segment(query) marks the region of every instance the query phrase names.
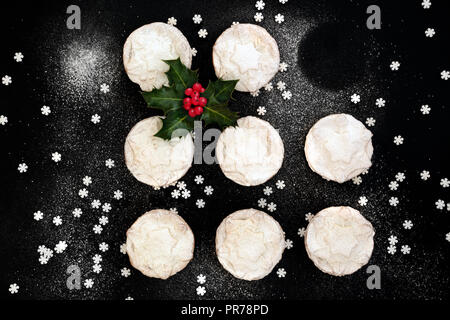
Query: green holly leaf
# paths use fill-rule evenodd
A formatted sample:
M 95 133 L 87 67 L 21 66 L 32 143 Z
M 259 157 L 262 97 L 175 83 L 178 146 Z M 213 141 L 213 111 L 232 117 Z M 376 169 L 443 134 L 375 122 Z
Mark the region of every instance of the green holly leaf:
M 188 68 L 181 62 L 180 58 L 174 60 L 162 60 L 170 66 L 169 70 L 166 72 L 170 85 L 173 85 L 180 90 L 183 90 L 183 94 L 185 89 L 191 87 L 194 83 L 198 82 L 198 74 L 196 70 L 195 71 Z
M 163 139 L 169 140 L 172 138 L 172 134 L 175 130 L 179 129 L 184 129 L 182 132 L 181 130 L 177 136 L 183 136 L 194 129 L 194 118 L 190 117 L 186 111 L 182 108 L 178 108 L 168 112 L 163 120 L 163 125 L 161 129 L 154 135 Z
M 213 82 L 210 81 L 207 88 L 203 94 L 208 100 L 207 104 L 204 108 L 204 111 L 200 119 L 204 121 L 206 126 L 212 123 L 216 123 L 223 129 L 228 126 L 235 126 L 238 118 L 237 112 L 231 111 L 228 107 L 228 102 L 230 99 L 238 80 L 230 80 L 226 81 L 219 79 Z
M 147 104 L 150 108 L 158 109 L 163 111 L 165 115 L 171 111 L 178 108 L 182 108 L 182 102 L 184 98 L 184 90 L 189 87 L 192 87 L 193 84 L 198 81 L 198 76 L 197 71 L 193 71 L 183 65 L 179 58 L 175 60 L 162 60 L 169 65 L 169 69 L 166 73 L 169 81 L 169 87 L 164 86 L 159 89 L 155 89 L 150 92 L 141 92 L 142 95 Z
M 147 103 L 148 107 L 161 110 L 166 114 L 172 110 L 182 108 L 182 103 L 184 96 L 184 92 L 180 93 L 177 89 L 172 86 L 170 87 L 164 87 L 159 89 L 155 89 L 150 92 L 141 92 L 144 99 Z

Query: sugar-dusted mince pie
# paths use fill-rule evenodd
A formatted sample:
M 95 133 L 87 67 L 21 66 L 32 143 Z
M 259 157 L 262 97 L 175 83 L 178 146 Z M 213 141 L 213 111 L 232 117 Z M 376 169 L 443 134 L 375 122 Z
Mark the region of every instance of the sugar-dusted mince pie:
M 184 269 L 193 257 L 194 245 L 194 236 L 188 224 L 179 215 L 167 210 L 157 209 L 148 212 L 138 218 L 128 230 L 127 233 L 126 250 L 132 266 L 140 271 L 146 276 L 151 277 L 165 279 Z
M 136 179 L 155 188 L 166 187 L 174 183 L 184 175 L 192 165 L 194 150 L 194 145 L 190 134 L 183 137 L 172 138 L 170 141 L 154 136 L 162 126 L 162 121 L 160 117 L 154 116 L 143 120 L 137 123 L 130 131 L 126 139 L 124 148 L 126 165 Z
M 188 41 L 179 29 L 173 26 L 160 22 L 156 22 L 142 26 L 131 33 L 124 44 L 123 53 L 124 66 L 130 80 L 140 85 L 142 91 L 150 91 L 156 88 L 160 88 L 164 85 L 168 85 L 168 80 L 165 72 L 169 70 L 169 66 L 161 60 L 170 60 L 180 58 L 182 63 L 189 68 L 191 67 L 192 55 L 190 45 Z
M 306 138 L 305 147 L 305 155 L 310 168 L 327 180 L 331 180 L 342 183 L 351 179 L 368 169 L 371 165 L 371 159 L 373 152 L 373 148 L 371 139 L 372 133 L 359 121 L 349 114 L 332 114 L 317 121 L 309 131 Z
M 235 277 L 246 280 L 257 280 L 263 278 L 268 275 L 280 260 L 285 247 L 285 242 L 284 233 L 278 222 L 269 215 L 261 211 L 254 209 L 246 209 L 237 211 L 227 216 L 222 222 L 218 228 L 216 234 L 216 252 L 219 260 L 223 267 Z
M 268 83 L 278 71 L 280 59 L 277 43 L 265 29 L 259 26 L 252 24 L 236 24 L 227 29 L 218 37 L 213 48 L 213 61 L 215 72 L 217 77 L 225 80 L 239 80 L 236 86 L 237 91 L 252 92 L 256 91 Z
M 284 145 L 278 133 L 267 121 L 251 116 L 247 116 L 237 120 L 237 127 L 227 127 L 219 137 L 216 147 L 216 156 L 221 169 L 226 177 L 241 185 L 248 186 L 253 186 L 261 184 L 265 182 L 275 175 L 281 167 L 284 156 Z
M 340 276 L 352 274 L 366 264 L 369 260 L 371 256 L 374 244 L 374 230 L 370 222 L 365 219 L 357 210 L 347 206 L 331 207 L 324 209 L 315 215 L 307 226 L 305 237 L 305 245 L 308 256 L 321 271 L 336 276 Z

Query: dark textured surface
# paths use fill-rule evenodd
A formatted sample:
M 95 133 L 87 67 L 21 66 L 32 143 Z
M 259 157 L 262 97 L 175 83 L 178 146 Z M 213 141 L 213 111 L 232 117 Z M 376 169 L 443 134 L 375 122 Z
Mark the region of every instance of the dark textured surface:
M 199 68 L 202 83 L 214 77 L 210 51 L 216 38 L 234 21 L 254 23 L 255 1 L 163 1 L 78 1 L 82 14 L 82 30 L 66 29 L 66 1 L 1 4 L 1 27 L 0 74 L 13 76 L 12 85 L 0 87 L 0 113 L 8 117 L 8 124 L 0 127 L 1 154 L 0 231 L 2 265 L 0 290 L 2 297 L 20 299 L 123 299 L 129 296 L 140 299 L 448 299 L 450 243 L 444 237 L 450 231 L 449 212 L 437 210 L 434 204 L 438 198 L 450 202 L 449 191 L 439 185 L 440 178 L 449 177 L 449 81 L 440 80 L 440 71 L 450 69 L 450 51 L 443 45 L 449 38 L 448 2 L 433 0 L 430 10 L 424 10 L 418 1 L 376 1 L 382 11 L 382 30 L 368 31 L 365 26 L 367 3 L 363 1 L 289 1 L 286 5 L 267 0 L 262 24 L 278 42 L 282 60 L 290 64 L 287 72 L 277 74 L 272 83 L 283 80 L 294 96 L 285 102 L 277 89 L 252 97 L 238 92 L 230 107 L 244 115 L 256 115 L 257 106 L 265 106 L 268 112 L 263 118 L 279 129 L 286 149 L 283 167 L 275 177 L 263 186 L 244 188 L 225 178 L 217 165 L 194 165 L 183 179 L 191 193 L 190 199 L 174 199 L 169 195 L 173 188 L 155 191 L 134 179 L 124 165 L 123 144 L 127 133 L 136 122 L 155 113 L 147 109 L 136 85 L 129 81 L 122 67 L 122 46 L 128 34 L 141 25 L 175 16 L 178 27 L 198 51 L 192 68 Z M 358 209 L 376 227 L 375 248 L 370 263 L 380 266 L 382 273 L 382 290 L 367 290 L 365 267 L 350 276 L 338 278 L 321 273 L 307 257 L 302 240 L 297 234 L 298 228 L 307 226 L 304 215 L 332 205 L 349 205 Z M 214 253 L 215 232 L 223 217 L 236 210 L 256 206 L 261 196 L 278 205 L 273 214 L 294 244 L 271 274 L 262 280 L 250 282 L 235 279 L 221 267 Z M 358 187 L 350 182 L 341 185 L 323 180 L 309 169 L 303 153 L 304 139 L 310 127 L 324 115 L 347 112 L 364 122 L 367 117 L 375 117 L 373 166 Z M 173 208 L 189 223 L 196 237 L 195 258 L 183 271 L 165 281 L 147 278 L 130 267 L 127 257 L 118 251 L 125 238 L 125 231 L 140 215 L 153 208 Z M 80 266 L 83 279 L 93 278 L 94 288 L 69 291 L 66 287 L 66 268 L 73 263 Z M 99 236 L 91 231 L 102 213 L 89 207 L 93 199 L 112 204 L 109 221 Z M 37 247 L 43 244 L 52 249 L 60 239 L 68 242 L 65 253 L 55 255 L 46 265 L 39 265 Z M 94 178 L 86 200 L 77 196 L 85 174 Z M 204 17 L 201 26 L 209 30 L 206 40 L 196 36 L 200 26 L 192 23 L 192 16 L 198 12 Z M 207 276 L 206 294 L 200 298 L 196 293 L 196 276 L 201 273 Z M 407 175 L 397 191 L 389 190 L 388 185 L 399 171 Z M 398 236 L 397 254 L 392 256 L 386 253 L 390 234 Z M 92 256 L 102 253 L 102 273 L 92 273 Z M 431 115 L 423 116 L 419 110 L 422 103 L 432 106 Z M 399 71 L 393 73 L 388 66 L 394 59 L 402 62 Z M 7 289 L 12 282 L 21 286 L 18 294 L 10 295 Z M 25 56 L 23 63 L 16 63 L 11 57 L 20 50 Z M 424 29 L 434 27 L 437 33 L 432 39 L 425 38 Z M 386 108 L 376 108 L 374 100 L 380 97 L 386 99 Z M 400 134 L 406 141 L 400 147 L 393 144 L 393 137 Z M 423 182 L 418 174 L 425 169 L 430 171 L 431 179 Z M 77 220 L 70 214 L 74 208 L 82 208 L 84 214 Z M 120 270 L 123 266 L 132 269 L 130 278 L 121 277 Z M 205 185 L 214 186 L 214 194 L 208 197 L 202 192 Z M 33 221 L 33 211 L 44 211 L 44 220 Z M 405 256 L 399 251 L 402 244 L 411 246 L 411 254 Z M 285 23 L 277 24 L 273 18 L 278 12 L 285 15 Z M 362 96 L 357 106 L 349 101 L 353 92 Z M 24 161 L 30 168 L 20 175 L 16 167 Z M 266 198 L 262 191 L 265 185 L 271 186 L 275 192 Z M 62 153 L 62 162 L 51 161 L 51 152 Z M 113 190 L 124 191 L 124 199 L 113 200 Z M 58 214 L 63 218 L 63 225 L 55 226 L 51 219 Z M 286 189 L 278 190 L 274 185 L 278 179 L 286 181 Z M 395 195 L 401 200 L 397 207 L 390 206 L 388 200 Z M 359 196 L 366 196 L 370 203 L 362 208 L 358 203 Z M 402 226 L 403 220 L 412 220 L 414 227 L 406 231 Z M 280 267 L 287 271 L 286 278 L 278 278 L 275 271 Z M 103 94 L 99 89 L 101 83 L 110 85 L 111 92 Z M 47 118 L 39 110 L 45 104 L 52 108 Z M 202 185 L 195 185 L 194 179 L 199 173 L 206 179 Z M 110 250 L 99 253 L 98 244 L 108 242 Z M 111 169 L 104 167 L 107 158 L 114 159 L 116 166 Z M 194 202 L 201 197 L 207 206 L 199 210 Z M 102 121 L 95 126 L 90 120 L 97 112 Z

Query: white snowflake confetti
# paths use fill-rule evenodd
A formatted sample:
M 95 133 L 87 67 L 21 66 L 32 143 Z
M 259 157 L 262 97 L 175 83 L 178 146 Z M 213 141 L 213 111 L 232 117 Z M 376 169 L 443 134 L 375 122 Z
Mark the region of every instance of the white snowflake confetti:
M 274 18 L 276 22 L 280 24 L 285 21 L 284 16 L 285 15 L 283 15 L 279 13 L 274 17 Z
M 206 37 L 208 34 L 207 30 L 205 29 L 200 29 L 198 32 L 198 36 L 201 38 L 206 38 Z
M 100 122 L 101 118 L 98 114 L 94 114 L 93 116 L 92 114 L 91 121 L 92 123 L 97 124 Z
M 407 229 L 408 230 L 412 228 L 413 226 L 413 224 L 411 220 L 405 220 L 403 224 L 404 229 Z
M 396 247 L 394 245 L 390 245 L 387 249 L 388 253 L 392 255 L 396 253 Z
M 262 14 L 263 13 L 257 12 L 254 16 L 254 20 L 257 22 L 261 22 L 264 18 Z
M 212 186 L 206 186 L 204 189 L 204 193 L 209 196 L 212 195 L 212 194 L 214 190 Z
M 202 199 L 198 199 L 196 202 L 196 206 L 199 208 L 204 208 L 205 206 L 205 201 Z
M 201 286 L 198 286 L 196 289 L 196 291 L 197 295 L 202 296 L 206 293 L 206 291 L 205 287 Z
M 37 212 L 34 212 L 33 217 L 34 215 L 34 220 L 39 221 L 43 219 L 43 212 L 39 211 L 35 211 Z
M 12 294 L 14 294 L 18 293 L 20 287 L 15 283 L 14 283 L 10 285 L 8 290 L 10 290 L 8 291 Z
M 92 178 L 88 176 L 85 176 L 82 180 L 84 185 L 89 186 L 92 182 Z
M 400 182 L 403 182 L 406 178 L 405 174 L 403 172 L 399 172 L 395 175 L 395 179 Z
M 24 57 L 24 55 L 20 52 L 16 52 L 14 55 L 14 60 L 17 62 L 22 62 Z
M 267 205 L 267 210 L 271 212 L 272 212 L 276 211 L 277 207 L 278 206 L 274 203 L 272 202 Z
M 191 53 L 193 57 L 194 55 L 194 58 L 197 54 L 198 53 L 196 48 L 191 48 Z
M 109 221 L 108 217 L 104 216 L 101 216 L 99 219 L 99 224 L 104 226 L 105 225 L 109 222 Z
M 398 71 L 400 66 L 400 63 L 397 61 L 392 61 L 390 65 L 391 70 L 394 71 Z
M 84 198 L 88 196 L 88 190 L 84 188 L 82 189 L 80 189 L 78 193 L 78 195 L 82 198 Z
M 6 86 L 7 86 L 12 83 L 12 78 L 10 76 L 6 75 L 2 77 L 2 84 Z
M 291 91 L 283 91 L 282 94 L 282 98 L 285 100 L 289 100 L 292 98 L 292 94 Z
M 386 101 L 382 98 L 377 98 L 379 99 L 376 99 L 375 105 L 380 108 L 385 106 Z
M 273 88 L 273 86 L 271 82 L 267 83 L 264 87 L 265 91 L 271 91 Z
M 423 0 L 423 2 L 421 4 L 424 9 L 429 9 L 431 6 L 431 1 L 429 0 Z
M 445 208 L 445 202 L 442 200 L 440 199 L 436 201 L 435 204 L 437 209 L 442 210 Z
M 405 254 L 410 254 L 411 250 L 411 248 L 407 245 L 402 245 L 401 250 L 402 253 Z
M 388 238 L 388 242 L 389 240 L 390 245 L 394 245 L 398 242 L 398 238 L 396 236 L 392 235 Z
M 273 191 L 272 187 L 266 186 L 263 190 L 264 195 L 269 196 L 273 193 Z
M 171 194 L 172 198 L 177 199 L 179 198 L 181 194 L 180 190 L 176 189 L 172 191 Z
M 51 154 L 51 157 L 54 162 L 58 162 L 61 161 L 62 157 L 60 153 L 56 152 L 55 152 Z
M 67 245 L 66 241 L 59 241 L 55 246 L 54 251 L 59 254 L 66 250 L 67 246 Z
M 444 188 L 448 188 L 450 185 L 450 180 L 446 178 L 442 178 L 440 181 L 440 185 Z
M 275 85 L 277 85 L 277 89 L 281 91 L 283 91 L 286 89 L 286 85 L 285 82 L 281 81 L 280 81 Z
M 430 38 L 434 36 L 436 32 L 435 32 L 434 28 L 428 28 L 425 30 L 425 34 L 427 38 L 428 37 Z
M 104 203 L 102 206 L 102 211 L 107 213 L 110 212 L 110 211 L 112 208 L 110 203 Z
M 397 181 L 391 181 L 389 184 L 389 186 L 390 190 L 394 191 L 398 189 L 399 185 Z
M 202 21 L 203 20 L 200 14 L 195 14 L 192 19 L 195 24 L 200 24 Z
M 266 113 L 266 108 L 262 106 L 259 106 L 257 109 L 257 114 L 261 116 L 264 116 Z
M 441 79 L 446 80 L 450 79 L 450 71 L 444 70 L 439 74 L 441 75 Z
M 19 163 L 18 170 L 20 173 L 24 173 L 27 172 L 28 168 L 28 167 L 25 163 L 21 163 L 20 165 Z
M 287 3 L 289 1 L 287 0 L 279 0 L 280 3 L 283 4 Z
M 186 183 L 183 181 L 179 181 L 176 185 L 179 190 L 182 190 L 186 188 Z
M 389 203 L 390 205 L 395 207 L 396 206 L 399 204 L 399 201 L 397 197 L 392 197 L 389 199 Z
M 204 180 L 203 176 L 199 175 L 197 175 L 194 180 L 195 183 L 198 184 L 203 184 Z
M 305 220 L 308 221 L 308 222 L 312 220 L 314 216 L 312 213 L 309 213 L 305 214 Z
M 293 247 L 293 241 L 289 239 L 286 239 L 285 242 L 285 248 L 289 250 L 290 249 Z
M 264 1 L 260 0 L 258 0 L 255 5 L 255 6 L 257 9 L 258 10 L 263 10 L 265 6 L 265 5 Z
M 350 98 L 352 103 L 353 102 L 355 104 L 359 103 L 361 100 L 360 95 L 359 95 L 355 93 L 356 94 L 353 94 Z
M 182 191 L 182 196 L 184 199 L 188 199 L 191 195 L 190 191 L 185 189 Z
M 288 67 L 288 64 L 285 62 L 281 62 L 279 65 L 279 71 L 282 72 L 286 72 Z
M 46 116 L 48 116 L 51 112 L 51 110 L 49 106 L 45 106 L 45 104 L 41 109 L 41 113 Z
M 396 137 L 395 135 L 393 142 L 394 140 L 394 144 L 399 145 L 403 144 L 404 140 L 404 138 L 402 136 L 398 135 Z
M 286 276 L 286 272 L 284 268 L 280 268 L 277 270 L 277 274 L 279 278 L 284 278 Z
M 127 250 L 126 243 L 124 243 L 120 245 L 120 251 L 122 254 L 126 254 L 127 252 Z
M 109 245 L 107 243 L 103 242 L 99 244 L 99 249 L 101 252 L 105 252 L 109 249 Z
M 55 216 L 52 221 L 56 226 L 58 226 L 62 224 L 62 218 L 59 216 Z
M 8 118 L 6 116 L 2 115 L 0 117 L 0 124 L 2 125 L 6 125 L 8 122 Z
M 277 180 L 276 185 L 277 188 L 281 190 L 285 188 L 285 182 L 282 180 Z
M 257 91 L 250 92 L 250 95 L 253 97 L 258 97 L 260 93 L 260 92 L 259 88 Z
M 102 225 L 94 225 L 93 230 L 95 234 L 100 234 L 103 230 L 104 229 L 100 226 Z
M 199 274 L 197 277 L 197 281 L 199 284 L 203 284 L 206 283 L 206 276 L 202 274 Z
M 424 115 L 428 115 L 430 113 L 431 109 L 428 105 L 422 105 L 420 109 L 421 113 Z
M 266 199 L 262 198 L 261 197 L 258 201 L 258 206 L 262 208 L 265 208 L 267 204 L 267 203 Z
M 360 185 L 362 182 L 362 177 L 358 176 L 357 176 L 353 178 L 352 177 L 352 182 L 356 185 Z
M 114 167 L 115 165 L 115 164 L 114 160 L 110 159 L 107 159 L 105 162 L 105 166 L 109 168 L 110 169 Z
M 306 229 L 304 227 L 300 227 L 302 228 L 299 228 L 297 233 L 300 237 L 304 237 L 306 233 Z
M 117 200 L 119 200 L 123 198 L 123 192 L 120 190 L 116 190 L 115 192 L 114 190 L 114 195 L 113 197 Z
M 126 278 L 130 276 L 131 274 L 131 270 L 128 268 L 125 267 L 121 269 L 121 276 L 122 276 Z
M 175 214 L 178 214 L 178 209 L 173 207 L 174 208 L 170 208 L 169 211 Z
M 104 83 L 100 85 L 100 91 L 105 94 L 109 92 L 110 90 L 110 86 L 105 83 Z
M 92 288 L 94 284 L 94 283 L 93 279 L 86 279 L 84 282 L 84 286 L 89 289 L 90 288 Z
M 425 181 L 429 179 L 430 177 L 431 176 L 429 171 L 425 170 L 423 170 L 420 174 L 421 179 Z
M 169 19 L 168 17 L 168 21 L 167 24 L 174 26 L 177 24 L 177 19 L 174 17 L 170 17 Z
M 368 119 L 367 117 L 365 124 L 366 122 L 367 126 L 372 127 L 375 125 L 376 121 L 373 117 L 369 117 Z
M 359 205 L 362 206 L 366 206 L 368 202 L 368 201 L 367 197 L 363 196 L 361 196 L 358 201 Z
M 79 208 L 75 208 L 72 212 L 73 216 L 76 218 L 80 218 L 82 214 L 82 210 Z
M 91 207 L 95 209 L 99 209 L 101 205 L 101 204 L 100 200 L 95 199 L 95 201 L 94 199 L 91 203 Z

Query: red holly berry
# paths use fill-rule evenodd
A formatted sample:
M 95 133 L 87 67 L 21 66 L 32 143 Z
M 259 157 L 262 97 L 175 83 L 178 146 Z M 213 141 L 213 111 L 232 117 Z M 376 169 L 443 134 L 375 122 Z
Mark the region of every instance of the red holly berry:
M 201 84 L 197 82 L 198 83 L 194 83 L 194 85 L 192 87 L 193 90 L 198 92 L 199 91 L 202 89 L 202 85 Z
M 196 116 L 197 115 L 201 115 L 203 112 L 203 108 L 200 106 L 198 106 L 194 108 Z
M 192 102 L 191 98 L 187 97 L 183 99 L 183 104 L 191 104 Z
M 192 88 L 186 88 L 184 93 L 186 94 L 184 95 L 190 96 L 192 94 L 193 90 Z
M 200 93 L 204 93 L 205 92 L 205 88 L 202 87 L 199 91 Z
M 207 103 L 207 99 L 204 97 L 200 97 L 199 100 L 199 105 L 203 107 L 204 105 L 205 107 Z
M 195 112 L 194 108 L 190 108 L 188 114 L 189 112 L 189 116 L 194 117 L 196 116 L 196 112 Z
M 191 107 L 191 103 L 187 103 L 189 104 L 184 104 L 183 106 L 185 110 L 189 110 Z

